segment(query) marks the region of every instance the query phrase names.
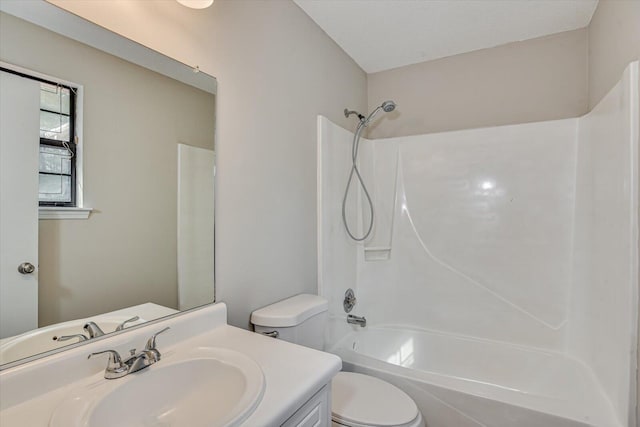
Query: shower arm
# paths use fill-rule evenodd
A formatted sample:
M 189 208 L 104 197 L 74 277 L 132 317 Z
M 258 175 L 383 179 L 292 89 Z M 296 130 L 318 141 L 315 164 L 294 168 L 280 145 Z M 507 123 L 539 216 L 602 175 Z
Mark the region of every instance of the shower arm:
M 344 114 L 347 118 L 351 115 L 355 114 L 362 123 L 365 119 L 365 117 L 361 114 L 358 112 L 354 110 L 349 110 L 345 108 L 344 110 Z

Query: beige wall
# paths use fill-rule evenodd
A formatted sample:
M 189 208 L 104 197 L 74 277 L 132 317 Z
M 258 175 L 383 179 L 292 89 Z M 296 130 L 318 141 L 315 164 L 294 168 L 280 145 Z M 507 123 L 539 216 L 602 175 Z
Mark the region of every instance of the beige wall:
M 316 292 L 316 114 L 322 114 L 347 128 L 353 124 L 341 115 L 344 107 L 366 110 L 366 74 L 300 9 L 291 1 L 244 1 L 216 0 L 211 8 L 197 11 L 182 7 L 176 2 L 54 0 L 69 10 L 188 64 L 195 65 L 218 78 L 217 132 L 216 151 L 218 165 L 216 203 L 216 298 L 229 304 L 229 323 L 243 327 L 249 326 L 249 314 L 253 309 L 300 292 Z
M 88 220 L 40 220 L 39 227 L 39 326 L 96 314 L 150 301 L 177 309 L 177 142 L 213 149 L 215 99 L 212 95 L 152 72 L 8 15 L 0 14 L 1 59 L 33 70 L 84 85 L 84 157 L 84 187 L 85 205 L 96 209 Z
M 582 29 L 549 36 L 453 56 L 372 74 L 368 78 L 369 111 L 386 99 L 394 99 L 398 105 L 397 111 L 380 120 L 370 130 L 369 137 L 375 138 L 428 133 L 433 132 L 574 117 L 586 113 L 588 105 L 587 92 L 587 29 Z

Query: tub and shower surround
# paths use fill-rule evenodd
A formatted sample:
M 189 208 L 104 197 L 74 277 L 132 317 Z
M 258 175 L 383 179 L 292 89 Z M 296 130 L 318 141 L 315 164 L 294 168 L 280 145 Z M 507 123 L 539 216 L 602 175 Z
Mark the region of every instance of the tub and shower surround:
M 429 426 L 630 426 L 633 419 L 635 351 L 637 305 L 638 63 L 631 64 L 620 81 L 592 112 L 580 118 L 376 140 L 362 140 L 359 165 L 375 204 L 374 235 L 363 244 L 350 241 L 343 229 L 340 209 L 350 165 L 352 134 L 319 116 L 318 215 L 319 293 L 330 300 L 329 349 L 343 356 L 346 368 L 378 375 L 404 388 L 420 405 Z M 351 313 L 366 316 L 369 327 L 363 329 L 346 324 L 342 303 L 346 288 L 354 288 L 358 302 Z M 362 193 L 353 189 L 348 200 L 347 218 L 361 230 L 368 220 Z

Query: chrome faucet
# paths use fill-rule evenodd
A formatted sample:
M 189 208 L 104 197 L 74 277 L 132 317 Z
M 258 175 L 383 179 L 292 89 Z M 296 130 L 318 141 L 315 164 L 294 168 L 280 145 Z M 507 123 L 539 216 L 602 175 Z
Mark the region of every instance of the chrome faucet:
M 129 372 L 129 367 L 123 363 L 121 358 L 118 352 L 114 350 L 103 350 L 105 351 L 95 352 L 88 355 L 88 359 L 96 355 L 105 354 L 109 354 L 108 364 L 105 370 L 104 377 L 106 379 L 113 379 L 120 378 L 127 375 Z
M 171 328 L 167 327 L 162 330 L 152 335 L 148 340 L 143 351 L 138 352 L 137 354 L 135 349 L 130 350 L 131 356 L 124 361 L 125 365 L 129 366 L 129 373 L 136 372 L 149 366 L 157 362 L 161 359 L 161 354 L 156 347 L 156 336 Z
M 131 318 L 126 320 L 120 324 L 119 324 L 115 330 L 116 332 L 125 329 L 125 325 L 128 323 L 136 321 L 140 319 L 139 316 L 135 316 Z
M 347 317 L 347 322 L 350 324 L 355 324 L 365 328 L 366 325 L 366 318 L 363 316 L 357 316 L 349 314 Z
M 116 379 L 141 370 L 157 362 L 161 359 L 161 354 L 156 347 L 156 336 L 166 331 L 171 328 L 167 327 L 162 330 L 152 335 L 147 342 L 144 350 L 137 353 L 135 349 L 130 350 L 131 355 L 123 361 L 118 352 L 114 350 L 107 350 L 89 354 L 88 358 L 97 355 L 107 353 L 109 354 L 109 360 L 104 375 L 104 379 Z
M 104 331 L 95 323 L 92 321 L 88 321 L 83 327 L 84 331 L 88 333 L 90 339 L 98 337 L 105 335 Z

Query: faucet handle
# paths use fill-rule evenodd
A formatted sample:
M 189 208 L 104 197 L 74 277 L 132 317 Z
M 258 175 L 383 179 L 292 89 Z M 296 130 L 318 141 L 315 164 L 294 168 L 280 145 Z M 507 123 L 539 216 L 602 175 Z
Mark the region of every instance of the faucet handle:
M 170 327 L 166 327 L 152 335 L 148 340 L 145 347 L 145 350 L 155 350 L 156 348 L 156 336 L 170 329 Z
M 124 329 L 125 329 L 125 325 L 128 323 L 136 321 L 140 319 L 139 316 L 135 316 L 131 318 L 126 320 L 120 324 L 119 324 L 115 330 L 116 331 L 120 331 Z
M 57 341 L 61 342 L 76 338 L 78 338 L 78 342 L 82 342 L 88 340 L 88 338 L 83 334 L 72 334 L 74 335 L 54 336 L 52 340 Z
M 105 351 L 95 352 L 88 355 L 87 360 L 93 356 L 103 354 L 109 354 L 108 364 L 106 368 L 104 377 L 107 379 L 112 379 L 121 377 L 127 374 L 129 367 L 123 363 L 121 358 L 118 352 L 114 350 L 103 350 Z
M 105 350 L 103 351 L 95 352 L 88 355 L 87 359 L 89 359 L 93 356 L 103 354 L 109 354 L 109 363 L 115 365 L 122 365 L 122 361 L 120 356 L 118 352 L 114 350 Z

